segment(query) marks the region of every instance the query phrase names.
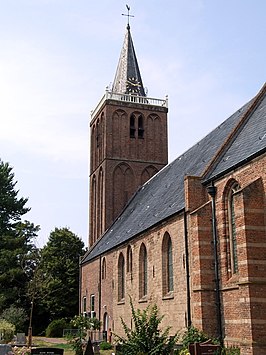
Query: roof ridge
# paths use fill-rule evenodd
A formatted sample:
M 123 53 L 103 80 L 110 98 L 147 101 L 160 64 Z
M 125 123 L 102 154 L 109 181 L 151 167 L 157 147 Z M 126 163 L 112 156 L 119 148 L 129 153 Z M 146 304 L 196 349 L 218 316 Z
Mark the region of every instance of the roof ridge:
M 254 98 L 243 114 L 238 123 L 235 127 L 231 132 L 227 138 L 223 143 L 213 158 L 210 162 L 206 167 L 201 176 L 202 179 L 206 179 L 211 172 L 216 166 L 219 162 L 223 154 L 226 150 L 231 144 L 244 126 L 250 117 L 251 114 L 256 108 L 262 100 L 264 96 L 266 93 L 266 83 L 264 83 L 264 84 L 260 90 Z

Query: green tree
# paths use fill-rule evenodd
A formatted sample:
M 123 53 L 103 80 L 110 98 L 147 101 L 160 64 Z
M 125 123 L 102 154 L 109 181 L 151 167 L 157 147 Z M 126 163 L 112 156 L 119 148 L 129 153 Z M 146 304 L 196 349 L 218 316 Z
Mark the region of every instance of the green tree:
M 33 242 L 36 237 L 40 226 L 36 226 L 28 221 L 23 221 L 21 217 L 31 209 L 25 206 L 29 199 L 17 196 L 19 192 L 16 188 L 16 181 L 14 181 L 14 174 L 9 164 L 3 162 L 0 158 L 0 314 L 4 309 L 8 308 L 13 304 L 19 307 L 25 308 L 28 303 L 27 292 L 27 288 L 36 264 L 34 256 L 37 250 Z
M 25 330 L 25 324 L 28 318 L 28 316 L 24 308 L 17 307 L 13 305 L 10 306 L 10 307 L 4 310 L 1 316 L 1 318 L 5 319 L 8 322 L 14 325 L 15 327 L 16 332 L 24 332 Z
M 175 343 L 177 340 L 177 333 L 173 337 L 169 337 L 170 327 L 167 327 L 163 332 L 159 327 L 163 317 L 158 315 L 158 309 L 156 305 L 148 306 L 144 311 L 138 310 L 140 309 L 135 310 L 131 299 L 130 300 L 131 311 L 134 324 L 133 329 L 130 329 L 121 317 L 121 320 L 126 337 L 117 336 L 117 340 L 120 345 L 118 354 L 129 355 L 133 354 L 140 355 L 168 355 L 174 347 Z
M 42 305 L 50 315 L 50 320 L 58 319 L 66 317 L 72 318 L 74 315 L 78 313 L 79 277 L 79 258 L 84 252 L 83 248 L 84 244 L 81 239 L 67 228 L 55 228 L 55 230 L 51 232 L 47 243 L 41 251 L 41 261 L 38 269 L 43 275 L 43 281 L 40 286 L 40 291 L 36 294 L 40 295 L 40 301 Z

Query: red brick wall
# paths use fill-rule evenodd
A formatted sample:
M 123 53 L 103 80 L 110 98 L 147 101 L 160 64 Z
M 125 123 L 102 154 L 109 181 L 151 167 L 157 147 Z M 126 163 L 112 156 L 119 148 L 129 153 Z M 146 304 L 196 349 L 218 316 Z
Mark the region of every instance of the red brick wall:
M 266 215 L 265 197 L 266 185 L 265 156 L 263 156 L 237 170 L 220 180 L 217 184 L 217 195 L 216 199 L 219 246 L 221 273 L 222 307 L 222 314 L 224 321 L 225 342 L 232 345 L 237 344 L 241 345 L 243 354 L 259 354 L 266 353 L 266 337 L 265 333 L 266 325 L 266 227 L 265 219 Z M 239 271 L 237 274 L 229 274 L 228 269 L 227 253 L 228 251 L 228 221 L 226 217 L 227 211 L 226 197 L 228 184 L 233 180 L 237 181 L 240 186 L 240 190 L 236 193 L 236 205 L 237 247 Z M 251 348 L 255 341 L 257 348 Z
M 144 309 L 150 304 L 157 304 L 160 313 L 165 316 L 162 322 L 162 328 L 172 327 L 171 334 L 175 333 L 177 330 L 184 329 L 187 324 L 187 311 L 185 259 L 184 232 L 184 225 L 183 214 L 172 219 L 165 225 L 164 224 L 140 236 L 134 240 L 102 256 L 106 258 L 107 272 L 107 276 L 105 280 L 101 280 L 101 308 L 102 306 L 101 318 L 106 310 L 110 316 L 110 322 L 113 333 L 123 335 L 123 331 L 120 319 L 121 316 L 130 327 L 131 324 L 131 315 L 129 303 L 129 296 L 131 296 L 135 307 L 140 309 Z M 163 236 L 167 231 L 170 235 L 172 243 L 174 270 L 174 290 L 168 295 L 163 296 L 162 251 Z M 99 259 L 83 266 L 82 279 L 83 277 L 81 296 L 87 291 L 88 294 L 94 292 L 97 297 L 96 303 L 98 308 L 99 302 L 99 293 L 97 293 L 99 268 Z M 127 248 L 129 244 L 132 249 L 132 275 L 128 272 L 126 272 L 125 298 L 122 302 L 118 301 L 118 261 L 119 255 L 122 251 L 127 267 Z M 148 265 L 148 292 L 147 297 L 141 300 L 139 298 L 139 255 L 140 247 L 143 241 L 147 249 Z
M 107 229 L 122 210 L 126 203 L 137 189 L 141 185 L 168 163 L 167 113 L 167 108 L 162 107 L 112 101 L 108 100 L 91 123 L 91 142 L 90 175 L 90 208 L 89 229 L 90 231 L 89 242 L 90 247 L 101 236 L 102 232 Z M 130 116 L 134 113 L 141 114 L 143 118 L 143 122 L 144 134 L 143 138 L 139 138 L 136 129 L 136 138 L 130 138 Z M 102 191 L 103 198 L 100 203 L 98 189 L 100 167 L 103 172 L 103 187 Z M 97 200 L 93 199 L 92 188 L 92 182 L 94 178 L 97 192 Z

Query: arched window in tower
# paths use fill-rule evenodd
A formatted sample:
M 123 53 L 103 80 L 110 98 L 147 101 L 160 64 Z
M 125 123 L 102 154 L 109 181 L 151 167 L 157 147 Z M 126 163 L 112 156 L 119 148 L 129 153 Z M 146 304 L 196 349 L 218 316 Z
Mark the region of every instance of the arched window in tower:
M 100 136 L 99 124 L 99 120 L 97 120 L 96 127 L 96 147 L 99 148 Z
M 229 243 L 229 248 L 228 252 L 229 256 L 228 265 L 228 269 L 229 273 L 234 274 L 238 272 L 238 266 L 237 243 L 237 234 L 236 211 L 236 194 L 240 187 L 238 183 L 234 182 L 231 186 L 231 187 L 228 194 L 228 221 Z
M 135 133 L 136 129 L 135 128 L 135 116 L 136 115 L 132 114 L 130 116 L 130 138 L 135 138 Z
M 91 136 L 91 140 L 90 138 L 91 146 L 91 157 L 90 155 L 91 159 L 90 162 L 91 166 L 91 170 L 92 172 L 95 168 L 95 126 L 92 127 Z
M 105 117 L 103 112 L 101 115 L 101 121 L 100 119 L 101 125 L 101 136 L 100 153 L 100 161 L 104 160 L 103 159 L 104 147 L 104 141 L 105 137 L 104 132 L 104 125 Z
M 104 256 L 102 263 L 102 280 L 106 279 L 106 259 Z
M 127 248 L 127 272 L 132 275 L 132 249 L 130 245 Z
M 147 167 L 142 171 L 141 176 L 141 183 L 142 185 L 147 181 L 154 175 L 158 172 L 158 168 L 157 170 L 154 166 L 151 165 Z
M 123 301 L 125 297 L 125 262 L 124 257 L 122 251 L 119 256 L 118 263 L 118 301 Z
M 98 188 L 98 202 L 97 225 L 98 229 L 97 232 L 97 236 L 100 237 L 104 230 L 103 211 L 103 170 L 101 166 L 99 173 L 98 181 L 99 179 Z
M 143 116 L 141 115 L 139 115 L 138 120 L 138 138 L 144 138 L 144 129 L 143 120 Z
M 96 179 L 95 174 L 92 179 L 91 190 L 91 201 L 92 201 L 90 213 L 91 213 L 91 220 L 90 218 L 92 225 L 91 223 L 90 234 L 90 245 L 91 247 L 94 243 L 96 239 L 96 233 L 97 229 L 96 225 L 97 217 L 97 196 L 96 183 Z
M 147 255 L 147 251 L 145 246 L 144 243 L 142 243 L 140 248 L 139 259 L 139 297 L 140 299 L 146 296 L 148 291 L 148 272 Z
M 135 180 L 134 172 L 128 164 L 120 163 L 122 164 L 117 165 L 114 170 L 113 177 L 113 218 L 116 218 L 130 198 L 134 192 Z
M 172 292 L 174 288 L 173 275 L 173 262 L 172 247 L 172 243 L 170 235 L 166 232 L 164 235 L 162 245 L 162 282 L 163 296 L 164 296 Z

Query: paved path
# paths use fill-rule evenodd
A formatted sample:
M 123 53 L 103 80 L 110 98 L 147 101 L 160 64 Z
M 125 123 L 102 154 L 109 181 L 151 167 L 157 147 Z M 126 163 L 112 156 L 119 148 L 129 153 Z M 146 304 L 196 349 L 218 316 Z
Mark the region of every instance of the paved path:
M 35 339 L 35 341 L 42 341 L 44 342 L 58 344 L 67 343 L 67 340 L 64 338 L 58 338 L 42 337 L 33 337 L 33 343 Z

